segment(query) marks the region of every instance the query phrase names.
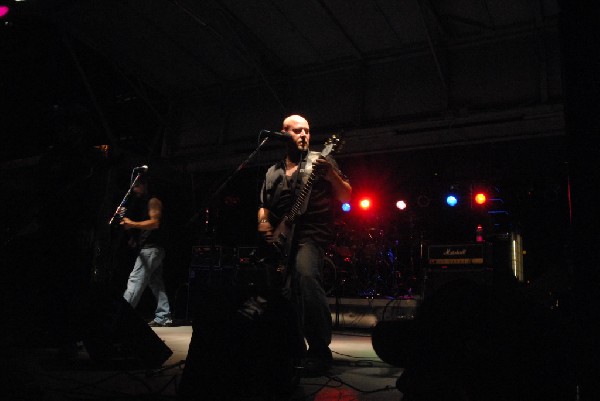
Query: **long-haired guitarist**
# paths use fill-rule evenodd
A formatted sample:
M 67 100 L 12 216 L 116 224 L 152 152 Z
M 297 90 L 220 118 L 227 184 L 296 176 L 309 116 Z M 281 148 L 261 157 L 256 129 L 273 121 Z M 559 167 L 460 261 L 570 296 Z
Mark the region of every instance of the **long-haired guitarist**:
M 352 189 L 348 180 L 340 171 L 333 157 L 309 150 L 310 140 L 310 129 L 308 121 L 300 115 L 292 115 L 284 119 L 282 131 L 289 134 L 286 158 L 270 167 L 266 174 L 260 196 L 258 216 L 258 231 L 267 243 L 290 241 L 286 246 L 289 251 L 290 270 L 292 274 L 291 287 L 298 306 L 301 328 L 308 347 L 305 357 L 302 362 L 304 376 L 319 376 L 325 374 L 331 366 L 332 354 L 329 347 L 332 335 L 332 323 L 329 307 L 322 284 L 322 271 L 325 247 L 333 241 L 333 212 L 337 202 L 349 202 Z M 291 230 L 280 230 L 286 226 L 284 219 L 299 204 L 293 205 L 302 195 L 306 195 L 291 226 Z M 311 191 L 307 191 L 307 181 Z
M 155 318 L 148 323 L 152 327 L 159 327 L 172 326 L 171 312 L 163 278 L 163 261 L 165 256 L 164 239 L 164 230 L 161 231 L 161 227 L 163 212 L 163 205 L 160 199 L 149 190 L 149 180 L 147 176 L 142 176 L 132 187 L 134 196 L 131 200 L 131 205 L 127 207 L 127 217 L 123 217 L 120 223 L 121 227 L 131 232 L 130 240 L 133 239 L 133 244 L 139 251 L 132 271 L 129 276 L 126 289 L 123 296 L 134 308 L 137 306 L 146 288 L 150 288 L 157 301 L 157 306 L 155 310 Z

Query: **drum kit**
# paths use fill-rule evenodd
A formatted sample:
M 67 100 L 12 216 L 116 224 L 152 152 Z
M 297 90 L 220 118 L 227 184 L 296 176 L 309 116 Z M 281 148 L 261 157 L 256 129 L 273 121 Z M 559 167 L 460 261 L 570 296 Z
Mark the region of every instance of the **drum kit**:
M 335 239 L 326 252 L 323 270 L 323 282 L 327 296 L 334 297 L 386 297 L 395 298 L 416 292 L 416 264 L 412 254 L 413 250 L 403 245 L 392 235 L 387 235 L 385 230 L 377 227 L 349 228 L 343 223 L 337 223 L 336 228 Z

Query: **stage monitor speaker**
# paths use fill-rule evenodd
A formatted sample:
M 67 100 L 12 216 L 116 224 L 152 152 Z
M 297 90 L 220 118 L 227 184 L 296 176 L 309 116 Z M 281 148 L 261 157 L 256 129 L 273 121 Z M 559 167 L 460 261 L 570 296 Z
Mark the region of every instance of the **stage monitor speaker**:
M 489 286 L 493 286 L 493 278 L 494 270 L 491 268 L 483 268 L 478 268 L 447 269 L 433 268 L 426 268 L 423 285 L 423 298 L 425 299 L 441 288 L 456 281 L 468 281 L 478 285 Z
M 378 357 L 383 361 L 393 366 L 406 368 L 411 361 L 413 351 L 416 338 L 415 333 L 415 324 L 414 319 L 396 319 L 394 320 L 382 320 L 377 323 L 372 332 L 372 346 Z
M 304 350 L 304 339 L 300 333 L 294 305 L 279 294 L 265 294 L 263 299 L 267 302 L 259 306 L 255 298 L 244 298 L 240 296 L 238 289 L 230 286 L 205 298 L 204 307 L 200 312 L 200 318 L 193 321 L 193 332 L 188 351 L 185 365 L 178 390 L 178 400 L 183 401 L 209 400 L 213 401 L 246 400 L 289 400 L 299 379 L 297 366 Z M 216 291 L 213 287 L 208 291 Z
M 90 305 L 91 313 L 88 321 L 83 340 L 84 345 L 92 361 L 104 364 L 126 368 L 139 368 L 152 369 L 160 367 L 172 355 L 172 351 L 156 334 L 123 297 L 109 295 L 95 290 L 90 296 L 91 300 Z

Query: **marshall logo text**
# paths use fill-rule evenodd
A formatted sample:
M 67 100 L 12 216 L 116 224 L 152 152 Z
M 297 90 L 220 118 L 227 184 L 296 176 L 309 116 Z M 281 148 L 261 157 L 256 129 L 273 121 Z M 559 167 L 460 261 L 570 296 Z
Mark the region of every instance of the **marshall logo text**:
M 463 256 L 467 254 L 467 250 L 466 248 L 460 249 L 455 249 L 445 248 L 447 249 L 443 252 L 443 256 Z

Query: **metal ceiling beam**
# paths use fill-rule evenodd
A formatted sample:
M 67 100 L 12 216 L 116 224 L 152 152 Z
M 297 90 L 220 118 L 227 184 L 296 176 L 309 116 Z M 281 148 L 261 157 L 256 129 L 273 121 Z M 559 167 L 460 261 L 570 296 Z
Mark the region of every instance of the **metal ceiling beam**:
M 118 149 L 119 147 L 118 142 L 106 118 L 106 116 L 99 102 L 95 92 L 81 63 L 69 39 L 63 30 L 61 34 L 63 42 L 71 57 L 72 61 L 78 72 L 91 102 L 97 114 L 102 125 L 103 129 L 113 148 Z
M 149 18 L 145 15 L 141 13 L 138 9 L 131 5 L 129 1 L 126 1 L 122 3 L 132 11 L 132 12 L 145 21 L 159 32 L 163 37 L 168 38 L 175 48 L 177 48 L 191 60 L 198 65 L 204 70 L 211 74 L 216 80 L 221 81 L 225 78 L 211 67 L 199 59 L 178 41 L 173 38 L 174 37 L 155 21 Z
M 277 59 L 279 64 L 283 65 L 287 64 L 275 52 L 253 33 L 252 29 L 246 25 L 243 21 L 238 18 L 235 13 L 230 10 L 225 4 L 218 0 L 214 0 L 216 4 L 220 7 L 221 11 L 225 17 L 233 21 L 235 26 L 243 28 L 244 32 L 252 37 L 252 41 L 258 44 L 255 48 L 263 49 L 267 49 L 272 57 Z M 230 44 L 242 58 L 244 62 L 254 65 L 256 69 L 260 69 L 258 65 L 245 44 L 240 38 L 240 37 L 236 35 L 237 43 Z M 234 26 L 230 25 L 230 31 L 235 32 Z M 223 39 L 222 35 L 220 35 Z
M 545 103 L 549 100 L 548 87 L 548 55 L 541 35 L 540 34 L 540 27 L 543 26 L 542 4 L 539 3 L 543 0 L 540 0 L 534 3 L 535 29 L 535 36 L 538 54 L 539 54 L 539 69 L 540 75 L 539 79 L 540 89 L 540 102 Z
M 536 31 L 534 26 L 528 25 L 497 30 L 493 36 L 486 35 L 452 41 L 445 43 L 445 48 L 449 51 L 464 48 L 486 45 L 519 38 L 526 38 L 545 31 L 552 31 L 557 29 L 557 24 L 555 20 L 550 22 L 546 22 Z M 386 54 L 379 54 L 375 57 L 369 58 L 368 56 L 364 61 L 367 66 L 401 60 L 431 54 L 431 48 L 427 43 L 423 43 L 410 48 L 406 47 L 398 51 L 391 51 Z M 310 68 L 306 67 L 298 70 L 292 73 L 292 79 L 318 76 L 338 71 L 357 68 L 357 62 L 352 60 L 338 60 L 325 65 L 323 64 Z M 231 85 L 239 89 L 250 88 L 256 86 L 256 82 L 245 79 L 241 79 Z M 186 97 L 207 95 L 215 92 L 216 86 L 200 88 L 202 89 L 195 93 L 190 93 Z M 278 84 L 282 84 L 291 77 L 287 76 L 272 76 L 271 80 Z
M 425 17 L 423 6 L 421 0 L 415 0 L 418 5 L 420 19 L 424 30 L 429 48 L 441 82 L 444 88 L 445 93 L 446 105 L 448 101 L 448 88 L 447 79 L 443 71 L 434 45 L 426 22 Z
M 398 45 L 402 45 L 405 43 L 404 42 L 394 27 L 395 26 L 392 22 L 388 17 L 387 13 L 384 12 L 379 4 L 377 0 L 372 0 L 375 7 L 384 19 L 392 32 L 393 32 L 396 39 L 398 43 Z
M 483 30 L 489 31 L 493 31 L 493 27 L 483 22 L 474 20 L 473 19 L 451 14 L 445 14 L 442 16 L 446 19 L 460 23 L 467 26 L 477 27 Z
M 432 5 L 430 0 L 424 0 L 427 6 L 427 9 L 430 11 L 431 15 L 432 25 L 434 25 L 434 28 L 438 31 L 437 34 L 438 34 L 440 38 L 448 38 L 448 34 L 440 22 L 440 19 L 438 14 L 436 10 Z
M 342 34 L 350 44 L 353 50 L 357 56 L 361 59 L 363 59 L 363 53 L 336 17 L 335 15 L 327 5 L 324 0 L 315 0 L 321 7 L 326 13 Z
M 366 99 L 366 93 L 367 71 L 363 53 L 355 42 L 331 10 L 323 0 L 316 0 L 325 11 L 338 29 L 350 44 L 356 55 L 358 55 L 359 63 L 359 76 L 357 80 L 358 84 L 357 91 L 358 95 L 356 105 L 358 112 L 356 113 L 357 119 L 354 123 L 361 125 L 364 120 Z
M 287 109 L 281 99 L 281 98 L 269 80 L 262 70 L 261 66 L 254 60 L 247 50 L 243 42 L 238 38 L 241 45 L 241 49 L 234 45 L 231 46 L 241 58 L 252 66 L 257 74 L 269 90 L 274 99 L 280 106 L 283 112 Z M 226 12 L 228 16 L 236 21 L 236 23 L 245 28 L 248 33 L 252 31 L 242 22 L 224 5 L 219 0 L 215 0 L 219 7 Z M 259 39 L 255 37 L 256 43 L 262 43 L 262 47 L 266 49 L 270 49 L 265 45 Z M 218 33 L 214 28 L 212 32 Z M 220 33 L 221 39 L 225 39 Z M 284 63 L 280 59 L 280 62 Z
M 285 19 L 286 23 L 292 27 L 297 35 L 301 37 L 304 42 L 311 50 L 317 59 L 321 60 L 323 59 L 322 55 L 308 38 L 303 34 L 303 30 L 298 27 L 294 20 L 285 15 L 283 11 L 279 6 L 278 2 L 273 0 L 265 0 Z
M 488 0 L 481 0 L 483 4 L 486 11 L 487 16 L 489 20 L 490 25 L 494 30 L 496 25 L 493 17 L 489 7 Z

